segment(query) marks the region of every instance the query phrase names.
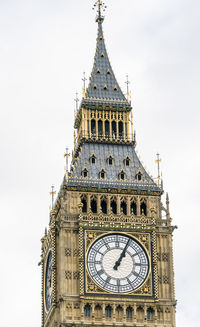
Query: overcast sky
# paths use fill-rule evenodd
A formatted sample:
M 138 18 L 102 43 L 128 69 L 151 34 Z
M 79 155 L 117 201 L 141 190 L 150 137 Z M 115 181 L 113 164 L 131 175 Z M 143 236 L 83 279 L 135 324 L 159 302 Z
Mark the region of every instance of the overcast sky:
M 0 149 L 1 157 L 0 166 L 1 232 L 0 242 L 1 256 L 1 268 L 0 325 L 4 327 L 16 326 L 25 327 L 40 327 L 41 313 L 40 269 L 37 265 L 40 260 L 40 239 L 49 220 L 50 188 L 53 183 L 58 191 L 62 181 L 64 170 L 64 153 L 66 145 L 72 149 L 73 141 L 73 118 L 75 94 L 77 90 L 81 98 L 83 70 L 89 77 L 92 67 L 95 50 L 97 25 L 92 7 L 94 0 L 55 0 L 0 0 Z M 200 156 L 199 152 L 200 122 L 199 98 L 200 76 L 200 38 L 200 0 L 106 0 L 108 7 L 104 24 L 105 37 L 108 51 L 114 71 L 121 87 L 125 92 L 125 75 L 129 74 L 134 112 L 134 124 L 137 134 L 137 150 L 151 175 L 156 176 L 155 156 L 158 150 L 161 155 L 165 191 L 169 193 L 173 224 L 180 228 L 174 232 L 174 250 L 177 308 L 177 327 L 200 327 L 199 301 L 200 249 L 199 233 L 200 223 L 199 205 L 200 197 Z

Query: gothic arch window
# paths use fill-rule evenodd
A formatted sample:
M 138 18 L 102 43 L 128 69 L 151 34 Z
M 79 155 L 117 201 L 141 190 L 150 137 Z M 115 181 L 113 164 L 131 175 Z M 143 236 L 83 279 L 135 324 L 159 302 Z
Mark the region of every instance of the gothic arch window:
M 82 212 L 85 213 L 87 212 L 87 199 L 84 197 L 81 198 L 82 208 Z
M 141 215 L 147 216 L 147 206 L 144 200 L 143 200 L 140 205 L 140 211 Z
M 119 174 L 119 179 L 121 180 L 125 180 L 126 179 L 126 175 L 124 171 L 122 170 Z
M 102 120 L 99 120 L 98 123 L 98 136 L 101 137 L 103 132 L 102 131 Z
M 105 312 L 105 317 L 107 318 L 111 318 L 112 313 L 112 309 L 110 305 L 108 305 L 107 307 L 106 305 Z
M 137 215 L 137 205 L 135 201 L 133 200 L 131 203 L 131 214 Z
M 124 161 L 125 166 L 128 167 L 130 166 L 130 158 L 127 156 Z
M 88 304 L 87 303 L 84 307 L 84 313 L 85 317 L 90 317 L 91 310 L 91 306 Z
M 115 200 L 111 200 L 111 205 L 110 203 L 111 209 L 113 214 L 117 214 L 117 202 Z
M 137 181 L 141 181 L 142 179 L 142 173 L 140 172 L 138 172 L 135 177 Z
M 122 201 L 120 206 L 121 208 L 121 213 L 124 213 L 122 214 L 127 215 L 127 203 L 124 201 Z
M 96 156 L 93 154 L 90 158 L 90 162 L 93 164 L 96 164 Z
M 113 157 L 110 155 L 107 160 L 108 165 L 111 166 L 113 165 L 114 161 Z
M 102 199 L 101 202 L 101 211 L 105 214 L 107 214 L 107 201 L 104 199 Z
M 105 136 L 108 138 L 110 134 L 110 125 L 108 120 L 106 120 L 105 123 Z
M 97 202 L 96 198 L 92 198 L 94 199 L 91 199 L 91 210 L 93 213 L 97 213 Z
M 147 320 L 152 321 L 154 316 L 154 311 L 151 307 L 147 309 Z
M 100 172 L 100 179 L 105 179 L 106 175 L 106 173 L 104 169 L 103 168 Z
M 132 319 L 132 310 L 133 312 L 132 307 L 128 306 L 130 307 L 127 307 L 126 312 L 126 318 L 128 319 Z
M 114 121 L 112 121 L 112 138 L 115 139 L 117 135 L 116 130 L 116 122 Z
M 88 172 L 87 168 L 84 168 L 82 172 L 82 177 L 87 178 L 88 176 Z
M 118 125 L 119 129 L 119 136 L 122 137 L 123 135 L 123 122 L 120 121 Z
M 95 136 L 96 134 L 96 122 L 93 118 L 91 121 L 91 132 L 92 136 Z

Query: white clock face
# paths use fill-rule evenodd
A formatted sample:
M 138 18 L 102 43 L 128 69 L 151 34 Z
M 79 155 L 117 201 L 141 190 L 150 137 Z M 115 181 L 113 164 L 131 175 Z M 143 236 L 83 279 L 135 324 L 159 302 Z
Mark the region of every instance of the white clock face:
M 149 261 L 146 253 L 140 244 L 131 237 L 120 234 L 110 234 L 99 239 L 93 244 L 89 250 L 87 258 L 87 264 L 88 270 L 93 280 L 103 289 L 113 293 L 127 293 L 135 290 L 142 285 L 147 277 L 149 269 Z

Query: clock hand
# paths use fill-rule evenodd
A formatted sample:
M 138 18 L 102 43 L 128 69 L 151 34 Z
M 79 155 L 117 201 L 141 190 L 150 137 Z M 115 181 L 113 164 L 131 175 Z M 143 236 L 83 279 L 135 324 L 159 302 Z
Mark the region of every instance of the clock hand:
M 130 240 L 131 239 L 129 239 L 121 254 L 119 258 L 115 263 L 114 267 L 112 268 L 115 270 L 117 270 L 120 265 L 122 260 L 125 256 L 126 255 L 126 251 L 128 247 Z

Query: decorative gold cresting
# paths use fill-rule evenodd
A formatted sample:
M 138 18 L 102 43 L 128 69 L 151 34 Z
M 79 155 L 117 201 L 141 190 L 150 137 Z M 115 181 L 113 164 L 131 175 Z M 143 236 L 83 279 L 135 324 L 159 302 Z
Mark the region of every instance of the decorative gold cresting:
M 100 1 L 102 0 L 97 0 L 99 1 L 96 1 L 93 7 L 93 11 L 96 7 L 97 9 L 97 15 L 96 20 L 99 24 L 99 22 L 103 22 L 104 18 L 104 16 L 102 16 L 102 12 L 106 12 L 105 11 L 107 7 L 104 2 Z

